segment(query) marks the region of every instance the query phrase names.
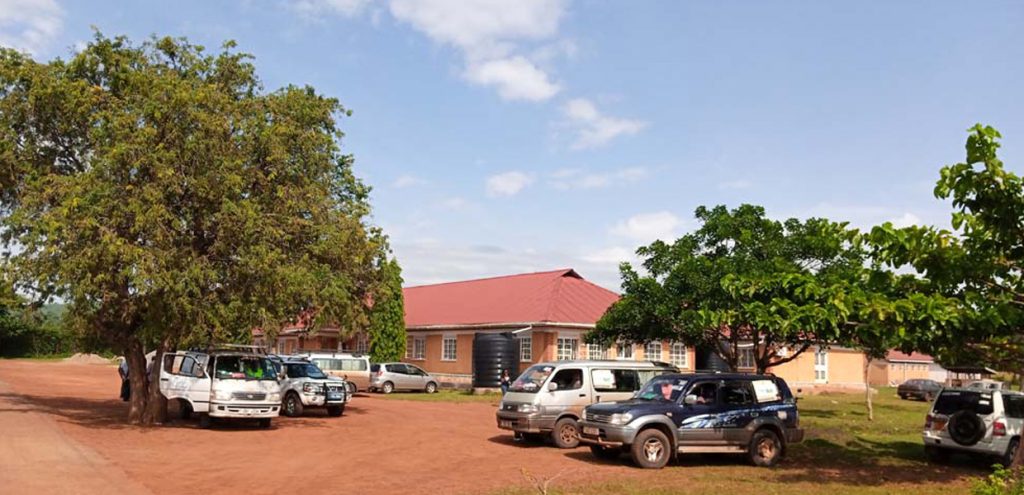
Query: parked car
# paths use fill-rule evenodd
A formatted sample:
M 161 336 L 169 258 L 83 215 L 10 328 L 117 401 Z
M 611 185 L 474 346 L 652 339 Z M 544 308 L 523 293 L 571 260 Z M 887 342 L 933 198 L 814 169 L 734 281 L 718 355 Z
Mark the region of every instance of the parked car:
M 592 453 L 601 458 L 617 458 L 620 453 L 628 452 L 637 465 L 644 468 L 662 468 L 678 453 L 744 453 L 755 466 L 772 466 L 782 459 L 789 444 L 802 441 L 805 432 L 800 428 L 796 402 L 784 380 L 770 375 L 698 373 L 661 375 L 647 382 L 634 399 L 615 403 L 600 403 L 586 407 L 580 426 L 580 441 L 590 445 Z
M 942 384 L 936 381 L 927 379 L 912 379 L 904 382 L 897 387 L 897 393 L 900 398 L 905 400 L 912 398 L 931 402 L 943 388 Z
M 427 372 L 416 366 L 404 363 L 373 363 L 371 367 L 371 377 L 368 390 L 381 392 L 387 394 L 397 390 L 418 391 L 423 391 L 427 393 L 433 393 L 437 391 L 439 382 Z
M 1024 394 L 1003 390 L 971 389 L 962 388 L 941 390 L 926 418 L 923 433 L 924 451 L 929 460 L 938 462 L 947 460 L 950 453 L 957 452 L 994 457 L 1006 467 L 1010 464 L 1020 443 L 1020 437 L 1024 423 Z
M 362 390 L 368 390 L 370 382 L 370 360 L 368 356 L 356 353 L 310 352 L 299 355 L 307 357 L 323 371 L 328 375 L 341 378 L 349 382 L 350 395 Z
M 1001 390 L 1005 388 L 1005 382 L 988 379 L 984 379 L 982 380 L 972 381 L 965 386 L 965 388 L 973 390 Z
M 540 363 L 525 370 L 511 385 L 500 404 L 496 414 L 497 426 L 502 429 L 513 431 L 516 436 L 534 435 L 538 436 L 550 434 L 555 445 L 561 448 L 575 448 L 579 444 L 578 423 L 584 408 L 592 403 L 625 400 L 633 396 L 645 382 L 657 375 L 679 371 L 676 367 L 664 363 L 637 361 L 621 361 L 578 360 Z
M 281 406 L 281 390 L 275 365 L 266 354 L 236 349 L 225 350 L 172 352 L 164 354 L 160 374 L 160 391 L 169 400 L 179 400 L 183 418 L 198 413 L 200 427 L 209 427 L 213 418 L 256 419 L 261 427 L 268 428 L 271 424 L 271 419 L 278 416 Z
M 316 407 L 322 407 L 326 408 L 328 415 L 334 417 L 341 416 L 350 397 L 345 380 L 335 377 L 330 377 L 307 359 L 286 358 L 281 361 L 282 374 L 281 379 L 282 408 L 281 412 L 287 416 L 294 417 L 302 415 L 305 408 Z

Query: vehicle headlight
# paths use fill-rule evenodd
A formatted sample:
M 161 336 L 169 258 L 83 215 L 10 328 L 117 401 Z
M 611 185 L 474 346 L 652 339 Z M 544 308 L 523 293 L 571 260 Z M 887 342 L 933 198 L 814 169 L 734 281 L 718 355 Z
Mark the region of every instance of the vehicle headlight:
M 304 383 L 303 386 L 303 391 L 306 393 L 316 393 L 322 391 L 322 386 L 318 384 L 314 383 Z
M 280 402 L 281 400 L 281 395 L 282 394 L 274 392 L 276 393 L 272 393 L 268 394 L 268 400 L 271 402 Z
M 216 400 L 232 400 L 232 392 L 227 390 L 216 390 L 216 388 L 213 392 L 214 398 Z
M 633 419 L 633 415 L 629 413 L 617 413 L 611 415 L 609 422 L 616 425 L 624 425 L 629 423 Z
M 518 407 L 518 412 L 525 413 L 534 413 L 538 412 L 538 406 L 531 404 L 520 404 Z

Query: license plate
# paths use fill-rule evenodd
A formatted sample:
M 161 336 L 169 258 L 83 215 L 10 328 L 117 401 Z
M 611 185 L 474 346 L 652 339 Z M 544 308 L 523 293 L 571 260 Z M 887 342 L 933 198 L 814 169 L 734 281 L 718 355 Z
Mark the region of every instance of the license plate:
M 582 428 L 582 430 L 585 435 L 598 436 L 600 431 L 599 429 L 600 428 L 587 426 Z
M 341 400 L 342 398 L 342 394 L 337 392 L 333 392 L 328 394 L 327 399 L 328 400 L 332 401 Z
M 503 428 L 507 428 L 511 429 L 513 425 L 513 421 L 509 420 L 500 420 L 499 423 L 499 427 Z

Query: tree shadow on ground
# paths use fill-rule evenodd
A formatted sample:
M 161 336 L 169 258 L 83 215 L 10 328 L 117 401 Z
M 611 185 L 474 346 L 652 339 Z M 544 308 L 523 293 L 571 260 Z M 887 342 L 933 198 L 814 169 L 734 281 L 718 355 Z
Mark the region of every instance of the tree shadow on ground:
M 489 442 L 506 446 L 520 448 L 537 448 L 542 447 L 551 448 L 546 437 L 537 437 L 536 436 L 518 440 L 517 441 L 514 437 L 512 433 L 506 434 L 496 435 L 487 439 Z

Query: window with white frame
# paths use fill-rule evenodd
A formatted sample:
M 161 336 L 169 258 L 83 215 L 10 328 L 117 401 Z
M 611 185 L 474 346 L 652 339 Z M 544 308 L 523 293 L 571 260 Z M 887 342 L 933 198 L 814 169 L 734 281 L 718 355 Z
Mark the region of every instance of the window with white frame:
M 607 359 L 607 347 L 600 344 L 587 344 L 587 353 L 588 359 L 592 359 L 596 360 Z
M 454 336 L 443 336 L 442 341 L 442 361 L 455 361 L 457 358 L 457 338 Z
M 814 352 L 814 362 L 815 382 L 820 383 L 828 383 L 828 357 L 827 350 L 819 348 Z
M 578 338 L 567 338 L 559 337 L 557 340 L 557 349 L 556 360 L 572 360 L 577 359 L 578 345 Z
M 741 347 L 739 349 L 738 362 L 737 366 L 742 369 L 745 368 L 755 368 L 755 364 L 754 347 Z
M 688 368 L 688 352 L 687 348 L 684 344 L 677 342 L 673 342 L 670 346 L 669 358 L 670 364 L 671 364 L 679 368 Z
M 528 362 L 532 361 L 532 336 L 524 336 L 519 338 L 520 361 L 524 362 Z
M 368 352 L 368 337 L 364 334 L 359 334 L 356 338 L 355 352 L 364 354 Z
M 620 359 L 633 359 L 633 344 L 629 343 L 619 343 L 617 346 L 617 357 Z
M 407 337 L 406 359 L 415 360 L 421 360 L 425 359 L 425 347 L 426 339 L 422 336 L 417 336 L 415 337 Z
M 658 361 L 662 360 L 662 346 L 660 341 L 656 342 L 650 342 L 646 344 L 645 349 L 645 360 L 651 360 Z

